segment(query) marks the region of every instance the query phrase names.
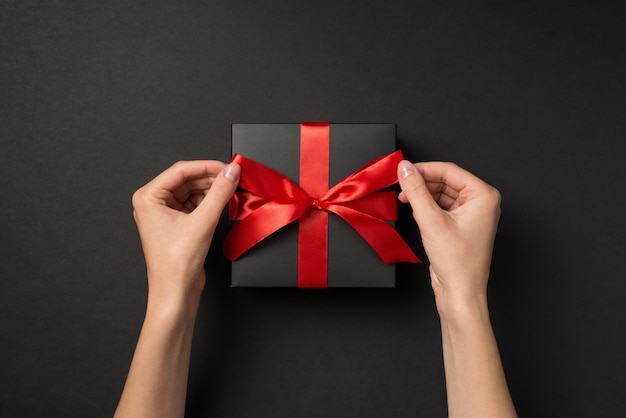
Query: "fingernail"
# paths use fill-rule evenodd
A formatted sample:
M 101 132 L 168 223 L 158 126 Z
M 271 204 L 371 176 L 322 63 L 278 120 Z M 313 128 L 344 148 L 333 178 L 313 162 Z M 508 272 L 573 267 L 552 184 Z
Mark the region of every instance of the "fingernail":
M 400 179 L 403 179 L 412 174 L 415 173 L 415 166 L 410 162 L 406 160 L 402 160 L 398 165 L 398 175 Z
M 228 164 L 224 170 L 224 176 L 236 183 L 239 179 L 241 171 L 241 167 L 237 164 L 235 163 L 230 163 L 232 164 Z

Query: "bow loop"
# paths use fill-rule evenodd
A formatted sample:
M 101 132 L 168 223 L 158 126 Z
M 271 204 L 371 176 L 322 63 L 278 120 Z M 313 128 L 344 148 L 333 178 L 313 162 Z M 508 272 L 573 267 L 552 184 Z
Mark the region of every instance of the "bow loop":
M 231 161 L 245 167 L 246 174 L 241 176 L 239 183 L 239 187 L 255 194 L 269 201 L 289 202 L 300 201 L 305 201 L 310 198 L 302 189 L 291 180 L 280 173 L 266 166 L 237 154 L 236 154 Z
M 403 160 L 402 152 L 399 150 L 392 153 L 372 161 L 362 167 L 354 173 L 350 175 L 327 191 L 323 198 L 324 200 L 336 202 L 336 203 L 353 201 L 371 194 L 376 191 L 390 186 L 398 182 L 397 178 L 396 169 L 398 163 Z

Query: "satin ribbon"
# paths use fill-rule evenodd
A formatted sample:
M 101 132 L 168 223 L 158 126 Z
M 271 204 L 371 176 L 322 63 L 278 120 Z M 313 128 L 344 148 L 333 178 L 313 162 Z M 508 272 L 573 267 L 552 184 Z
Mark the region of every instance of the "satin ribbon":
M 326 122 L 304 123 L 300 125 L 300 174 L 299 185 L 312 200 L 311 206 L 319 210 L 309 210 L 304 216 L 299 219 L 298 232 L 298 287 L 315 288 L 327 288 L 328 274 L 328 212 L 322 209 L 320 199 L 328 189 L 329 185 L 330 143 L 330 124 Z
M 229 260 L 234 261 L 246 252 L 269 236 L 297 219 L 302 223 L 314 212 L 334 213 L 349 223 L 374 250 L 385 264 L 400 262 L 421 262 L 391 225 L 384 220 L 397 220 L 397 200 L 394 192 L 376 192 L 397 182 L 396 166 L 404 158 L 399 150 L 371 162 L 326 191 L 320 197 L 314 197 L 288 178 L 268 167 L 239 155 L 235 155 L 232 161 L 239 164 L 243 169 L 238 188 L 245 190 L 236 193 L 229 205 L 229 217 L 233 220 L 239 220 L 225 240 L 224 253 Z M 304 271 L 299 267 L 299 287 L 326 287 L 326 276 L 318 273 L 319 269 L 327 270 L 327 262 L 318 263 L 319 260 L 327 260 L 327 248 L 318 248 L 303 255 L 309 262 L 303 263 L 314 271 Z M 317 234 L 327 241 L 327 230 Z M 313 278 L 302 281 L 300 275 Z M 299 256 L 299 266 L 304 258 Z

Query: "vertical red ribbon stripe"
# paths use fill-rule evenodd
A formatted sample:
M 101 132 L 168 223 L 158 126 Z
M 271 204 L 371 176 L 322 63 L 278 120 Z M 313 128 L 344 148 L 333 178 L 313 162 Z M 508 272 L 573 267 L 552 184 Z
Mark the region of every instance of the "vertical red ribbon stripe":
M 298 287 L 311 288 L 327 288 L 328 244 L 328 212 L 321 210 L 316 210 L 317 201 L 328 191 L 329 183 L 330 127 L 329 123 L 302 123 L 300 127 L 300 186 L 313 200 L 313 207 L 299 221 L 298 252 Z

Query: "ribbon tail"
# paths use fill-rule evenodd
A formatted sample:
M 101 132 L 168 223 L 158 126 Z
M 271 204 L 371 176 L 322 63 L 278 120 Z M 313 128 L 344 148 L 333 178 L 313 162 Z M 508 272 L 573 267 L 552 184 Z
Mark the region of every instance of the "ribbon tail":
M 336 214 L 352 226 L 359 234 L 374 250 L 385 264 L 390 264 L 400 262 L 406 262 L 419 263 L 421 261 L 392 226 L 382 220 L 341 205 L 328 205 L 327 210 Z

